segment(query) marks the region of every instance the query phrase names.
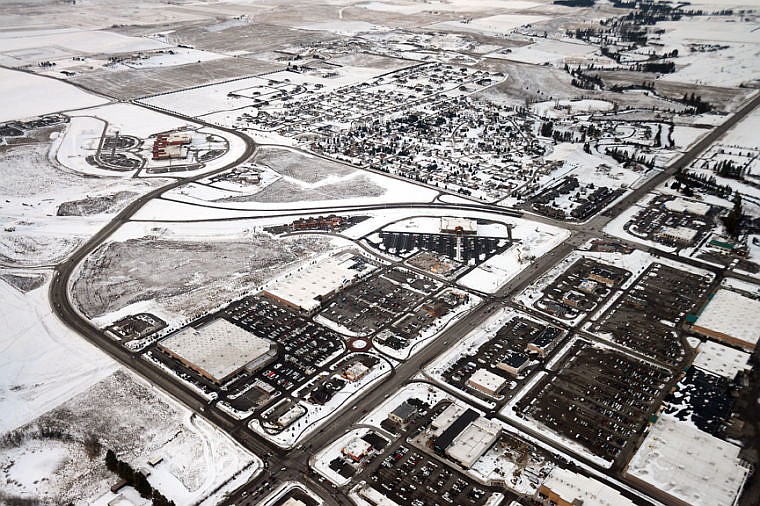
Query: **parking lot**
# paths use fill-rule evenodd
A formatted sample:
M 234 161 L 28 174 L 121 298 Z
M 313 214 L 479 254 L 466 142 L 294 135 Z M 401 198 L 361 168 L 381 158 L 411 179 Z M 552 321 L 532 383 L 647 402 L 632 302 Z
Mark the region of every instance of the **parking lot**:
M 628 443 L 635 439 L 658 404 L 658 400 L 671 377 L 667 370 L 633 358 L 614 350 L 592 345 L 584 340 L 574 344 L 569 358 L 561 370 L 538 385 L 517 404 L 517 411 L 541 423 L 561 435 L 577 442 L 594 454 L 611 461 L 615 460 Z
M 534 303 L 535 308 L 563 319 L 573 319 L 583 313 L 590 313 L 604 303 L 631 275 L 629 271 L 587 258 L 581 258 L 574 263 L 548 286 L 544 289 L 542 297 Z
M 403 257 L 414 251 L 421 249 L 439 254 L 466 263 L 473 259 L 477 264 L 504 250 L 510 245 L 505 239 L 496 237 L 470 236 L 459 237 L 451 234 L 416 233 L 396 232 L 380 232 L 382 243 L 378 245 L 381 249 Z M 461 253 L 457 253 L 457 246 L 461 239 Z
M 390 322 L 396 321 L 399 316 L 418 306 L 440 287 L 440 283 L 408 271 L 392 268 L 376 275 L 339 293 L 326 304 L 326 308 L 321 312 L 321 316 L 342 326 L 352 332 L 364 335 L 373 334 Z
M 592 331 L 602 333 L 614 341 L 669 365 L 678 365 L 684 360 L 686 352 L 680 327 L 685 315 L 699 306 L 705 298 L 711 283 L 709 278 L 661 264 L 656 263 L 649 266 L 636 282 L 598 321 L 592 328 Z
M 249 388 L 245 394 L 229 402 L 235 409 L 246 410 L 252 406 L 251 402 L 261 403 L 263 393 L 265 402 L 276 391 L 287 393 L 297 388 L 313 377 L 329 358 L 345 348 L 342 337 L 332 331 L 292 311 L 264 298 L 254 296 L 245 298 L 230 305 L 222 313 L 224 317 L 255 334 L 270 339 L 278 344 L 278 355 L 276 361 L 254 375 L 245 374 L 227 388 L 231 395 L 255 383 L 260 386 Z M 265 393 L 269 389 L 273 393 Z
M 453 505 L 484 505 L 490 495 L 489 491 L 461 473 L 411 447 L 402 444 L 395 448 L 376 467 L 369 477 L 368 484 L 396 503 L 416 506 Z
M 559 328 L 539 323 L 529 319 L 516 316 L 500 328 L 493 337 L 478 348 L 473 355 L 463 355 L 443 373 L 444 380 L 453 386 L 485 400 L 489 400 L 489 396 L 475 389 L 466 386 L 466 382 L 475 371 L 482 368 L 512 381 L 517 378 L 498 364 L 513 364 L 520 363 L 523 359 L 527 361 L 519 373 L 520 377 L 525 377 L 541 366 L 539 361 L 532 363 L 536 358 L 542 359 L 541 353 L 529 350 L 529 344 L 539 342 L 544 342 L 543 348 L 547 353 L 557 346 L 563 336 Z M 507 398 L 511 398 L 514 388 L 501 393 Z

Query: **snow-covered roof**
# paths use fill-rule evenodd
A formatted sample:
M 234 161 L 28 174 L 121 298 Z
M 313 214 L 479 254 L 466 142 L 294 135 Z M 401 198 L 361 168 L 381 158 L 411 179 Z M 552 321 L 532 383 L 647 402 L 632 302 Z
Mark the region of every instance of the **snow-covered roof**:
M 280 281 L 266 291 L 269 295 L 286 302 L 305 311 L 310 312 L 319 308 L 321 304 L 321 298 L 332 293 L 343 286 L 348 285 L 356 278 L 375 269 L 374 265 L 364 262 L 352 252 L 346 252 L 328 258 L 320 262 L 308 266 L 302 269 L 296 274 Z
M 629 463 L 625 474 L 647 483 L 661 491 L 693 506 L 712 506 L 720 504 L 731 505 L 741 490 L 749 470 L 741 465 L 738 457 L 740 448 L 704 432 L 693 426 L 666 415 L 661 417 L 650 429 L 641 446 Z
M 710 206 L 706 203 L 690 201 L 680 197 L 666 202 L 665 203 L 665 208 L 674 212 L 685 213 L 683 212 L 702 216 L 706 215 L 710 210 Z
M 200 369 L 216 380 L 221 380 L 245 366 L 271 353 L 274 345 L 271 341 L 253 334 L 224 319 L 217 319 L 199 328 L 188 327 L 170 336 L 159 344 L 162 348 L 179 357 L 196 368 Z
M 661 227 L 661 229 L 658 235 L 687 243 L 692 242 L 696 237 L 699 231 L 683 226 L 677 226 L 673 227 L 669 226 Z
M 466 411 L 466 408 L 456 403 L 452 403 L 440 414 L 431 422 L 432 433 L 433 437 L 439 435 L 443 432 Z
M 342 449 L 343 453 L 357 459 L 365 455 L 372 449 L 372 445 L 368 442 L 361 438 L 355 437 L 349 441 L 347 445 Z
M 481 388 L 487 391 L 496 392 L 506 384 L 507 380 L 501 376 L 491 372 L 486 369 L 482 368 L 475 371 L 467 381 L 467 384 L 476 388 Z
M 477 220 L 453 217 L 441 217 L 440 227 L 441 231 L 454 231 L 460 228 L 465 233 L 477 233 Z
M 695 324 L 698 329 L 723 334 L 747 344 L 754 348 L 760 338 L 760 301 L 747 297 L 736 292 L 720 288 L 715 294 L 699 316 Z
M 712 341 L 706 341 L 699 346 L 698 350 L 698 354 L 694 360 L 693 365 L 705 370 L 732 380 L 741 370 L 751 370 L 751 365 L 749 364 L 750 354 Z
M 446 449 L 446 454 L 467 468 L 471 467 L 496 441 L 501 431 L 501 426 L 497 423 L 482 417 L 480 417 L 465 428 L 452 442 Z
M 541 486 L 550 490 L 569 503 L 573 503 L 577 500 L 584 506 L 634 506 L 633 502 L 621 495 L 618 491 L 595 479 L 556 466 Z

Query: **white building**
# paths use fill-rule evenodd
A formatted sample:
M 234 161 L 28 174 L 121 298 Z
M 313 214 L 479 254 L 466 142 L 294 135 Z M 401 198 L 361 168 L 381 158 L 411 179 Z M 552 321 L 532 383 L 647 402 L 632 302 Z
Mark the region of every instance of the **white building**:
M 264 291 L 265 295 L 296 309 L 311 315 L 320 308 L 323 300 L 352 284 L 359 278 L 375 270 L 374 266 L 352 252 L 345 252 L 304 267 L 296 273 L 278 282 L 272 287 Z
M 745 352 L 711 341 L 707 341 L 700 344 L 698 348 L 698 354 L 694 360 L 693 365 L 717 375 L 733 380 L 740 371 L 749 371 L 752 367 L 749 362 L 751 355 Z
M 477 234 L 477 221 L 472 219 L 449 217 L 442 217 L 441 220 L 440 231 L 443 233 L 461 233 L 467 235 L 473 235 Z
M 742 489 L 749 472 L 738 456 L 740 448 L 669 416 L 662 416 L 650 429 L 642 444 L 629 463 L 624 474 L 630 479 L 647 488 L 650 493 L 671 504 L 686 506 L 701 506 L 732 505 Z
M 501 431 L 501 426 L 497 423 L 480 416 L 478 419 L 468 425 L 452 442 L 445 450 L 446 455 L 458 462 L 465 468 L 470 468 L 497 440 Z
M 741 347 L 750 351 L 754 350 L 760 338 L 760 301 L 747 297 L 736 292 L 720 288 L 714 295 L 703 310 L 694 324 L 692 330 L 724 342 Z
M 233 375 L 245 369 L 252 372 L 273 360 L 276 356 L 276 346 L 272 341 L 258 336 L 224 319 L 217 319 L 198 328 L 188 327 L 170 336 L 159 343 L 159 348 L 193 370 L 217 383 L 221 383 Z
M 710 210 L 710 206 L 705 203 L 687 200 L 679 196 L 678 198 L 665 202 L 664 206 L 667 210 L 680 213 L 687 213 L 702 216 L 704 216 L 708 214 Z
M 595 479 L 555 466 L 539 489 L 539 495 L 560 506 L 582 505 L 587 506 L 636 506 L 633 502 L 621 495 L 618 491 Z
M 661 228 L 657 235 L 659 238 L 675 242 L 676 244 L 687 245 L 692 244 L 698 235 L 698 231 L 684 226 L 674 226 L 676 227 L 666 226 Z
M 507 382 L 508 380 L 483 368 L 482 368 L 475 371 L 470 378 L 466 381 L 466 385 L 490 396 L 496 396 L 501 389 Z

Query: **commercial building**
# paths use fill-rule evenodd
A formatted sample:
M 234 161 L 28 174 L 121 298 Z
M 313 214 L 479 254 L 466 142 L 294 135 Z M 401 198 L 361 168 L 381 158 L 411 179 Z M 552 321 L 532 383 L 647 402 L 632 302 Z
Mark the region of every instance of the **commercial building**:
M 298 273 L 278 282 L 272 287 L 264 291 L 264 295 L 288 306 L 308 314 L 312 314 L 319 310 L 323 301 L 332 295 L 347 287 L 360 278 L 375 270 L 374 266 L 368 263 L 362 258 L 351 252 L 343 252 L 302 268 Z
M 388 416 L 389 419 L 397 424 L 404 425 L 410 421 L 412 417 L 416 414 L 417 410 L 416 406 L 412 405 L 408 400 L 404 400 L 401 404 L 394 409 Z
M 216 383 L 222 383 L 243 370 L 253 372 L 270 363 L 276 358 L 277 350 L 276 346 L 272 341 L 255 335 L 224 319 L 216 319 L 198 328 L 188 327 L 172 335 L 160 342 L 158 346 L 162 351 L 175 358 L 194 371 Z
M 542 331 L 532 340 L 527 344 L 526 351 L 537 353 L 539 356 L 544 357 L 556 346 L 559 341 L 562 334 L 561 330 L 555 327 L 547 327 Z
M 506 372 L 515 377 L 516 377 L 528 366 L 530 362 L 528 357 L 519 353 L 511 353 L 504 357 L 501 361 L 496 364 L 497 368 Z
M 760 301 L 747 297 L 736 292 L 724 289 L 720 289 L 714 294 L 693 325 L 692 330 L 699 333 L 733 345 L 741 347 L 749 351 L 754 351 L 760 337 Z
M 349 366 L 342 375 L 342 376 L 352 382 L 357 381 L 365 376 L 371 369 L 360 362 L 357 362 Z
M 446 455 L 466 468 L 470 468 L 498 439 L 501 431 L 501 426 L 497 423 L 483 417 L 479 417 L 465 427 L 453 440 L 445 451 Z
M 356 462 L 360 461 L 372 451 L 372 445 L 361 438 L 355 437 L 348 442 L 341 450 L 342 454 Z
M 656 235 L 659 239 L 673 242 L 679 245 L 689 245 L 693 243 L 699 233 L 697 230 L 682 226 L 674 226 L 676 227 L 666 226 L 661 228 L 659 232 Z
M 492 396 L 496 396 L 503 386 L 507 383 L 506 379 L 483 368 L 482 368 L 475 371 L 470 378 L 466 381 L 466 385 L 487 395 Z
M 430 425 L 431 433 L 431 437 L 435 438 L 439 436 L 457 420 L 468 409 L 456 403 L 452 403 L 432 421 Z
M 443 430 L 434 439 L 434 447 L 436 451 L 444 453 L 452 443 L 464 430 L 467 427 L 480 416 L 476 411 L 470 408 L 462 408 L 458 406 L 461 410 L 451 423 L 446 426 L 438 427 Z
M 635 503 L 623 496 L 616 490 L 595 479 L 559 467 L 555 467 L 540 487 L 538 493 L 540 497 L 558 506 L 635 506 Z
M 154 160 L 159 160 L 180 158 L 182 159 L 186 158 L 189 151 L 186 145 L 192 143 L 192 136 L 188 133 L 164 133 L 158 134 L 152 148 L 152 156 Z
M 672 505 L 683 506 L 701 506 L 732 505 L 740 493 L 749 474 L 749 466 L 739 459 L 740 447 L 717 438 L 693 426 L 666 415 L 661 417 L 651 426 L 645 439 L 623 473 L 627 478 L 642 487 L 655 498 Z
M 687 213 L 705 217 L 710 211 L 710 206 L 706 203 L 690 201 L 680 197 L 666 202 L 665 201 L 664 207 L 670 211 L 680 213 Z
M 615 286 L 623 280 L 624 276 L 622 273 L 617 273 L 601 267 L 593 267 L 590 272 L 588 278 L 603 284 L 610 288 Z
M 477 221 L 472 219 L 459 218 L 453 217 L 441 217 L 440 232 L 442 233 L 471 235 L 477 235 Z

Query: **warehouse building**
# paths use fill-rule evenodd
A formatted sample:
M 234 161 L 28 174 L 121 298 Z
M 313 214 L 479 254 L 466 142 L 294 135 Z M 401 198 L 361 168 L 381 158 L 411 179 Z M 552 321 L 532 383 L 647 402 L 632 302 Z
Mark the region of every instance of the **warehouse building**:
M 736 292 L 724 289 L 720 289 L 716 292 L 693 324 L 692 330 L 701 334 L 732 345 L 741 347 L 749 351 L 754 351 L 760 337 L 760 301 L 747 297 Z
M 708 204 L 701 202 L 696 202 L 687 200 L 679 196 L 678 198 L 665 202 L 664 207 L 670 211 L 680 213 L 687 213 L 705 217 L 710 211 L 710 207 Z
M 176 359 L 199 374 L 216 383 L 220 384 L 244 370 L 253 372 L 272 362 L 277 356 L 277 347 L 272 341 L 255 335 L 224 319 L 216 319 L 198 328 L 188 327 L 168 337 L 158 344 L 159 349 Z
M 751 468 L 739 458 L 740 447 L 708 434 L 691 425 L 666 415 L 661 417 L 650 428 L 646 437 L 624 472 L 624 476 L 656 498 L 670 505 L 685 506 L 700 506 L 733 505 L 743 488 Z
M 482 368 L 475 371 L 465 384 L 469 387 L 479 391 L 490 396 L 496 396 L 503 387 L 507 383 L 506 379 L 483 368 Z
M 471 468 L 479 458 L 491 448 L 498 439 L 501 431 L 501 426 L 497 423 L 480 416 L 464 428 L 453 440 L 445 451 L 446 455 L 466 468 Z
M 595 479 L 556 466 L 538 490 L 539 497 L 549 501 L 553 504 L 559 506 L 636 506 L 633 502 L 623 496 L 616 490 Z
M 344 252 L 302 268 L 298 273 L 278 282 L 272 287 L 262 292 L 268 297 L 307 314 L 314 314 L 320 309 L 323 301 L 338 292 L 349 286 L 364 276 L 375 270 L 374 266 L 368 263 L 361 257 L 351 252 Z

